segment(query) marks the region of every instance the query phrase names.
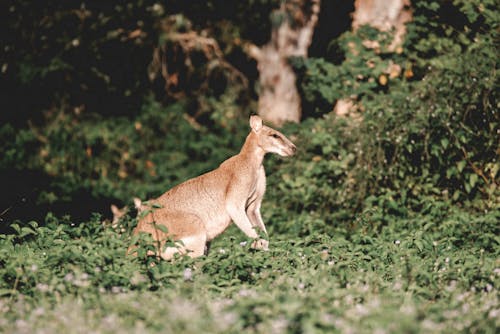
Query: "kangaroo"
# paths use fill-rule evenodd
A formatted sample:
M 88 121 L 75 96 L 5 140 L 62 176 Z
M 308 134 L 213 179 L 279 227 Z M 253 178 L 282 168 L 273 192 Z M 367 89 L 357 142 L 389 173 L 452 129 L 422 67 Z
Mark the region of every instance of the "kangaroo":
M 240 152 L 222 163 L 218 168 L 180 184 L 155 199 L 142 204 L 140 210 L 144 215 L 133 232 L 134 235 L 142 232 L 151 234 L 159 247 L 157 255 L 166 260 L 172 259 L 176 253 L 187 254 L 192 257 L 203 256 L 208 243 L 227 229 L 232 220 L 244 234 L 254 240 L 252 248 L 268 250 L 268 240 L 260 239 L 256 229 L 261 229 L 267 236 L 267 231 L 261 216 L 260 209 L 266 186 L 266 179 L 263 160 L 266 153 L 274 153 L 285 157 L 294 155 L 297 147 L 281 133 L 263 124 L 259 116 L 251 116 L 249 121 L 251 129 Z M 166 239 L 175 240 L 178 247 L 164 247 Z M 152 206 L 153 210 L 147 210 L 146 205 Z M 134 252 L 132 247 L 128 249 L 129 254 Z

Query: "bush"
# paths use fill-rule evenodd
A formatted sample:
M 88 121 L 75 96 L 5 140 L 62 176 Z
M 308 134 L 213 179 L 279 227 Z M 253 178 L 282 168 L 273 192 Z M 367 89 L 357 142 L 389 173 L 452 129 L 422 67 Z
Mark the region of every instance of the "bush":
M 34 199 L 38 206 L 51 205 L 59 214 L 72 213 L 78 217 L 87 219 L 92 211 L 103 210 L 107 214 L 110 202 L 127 203 L 135 196 L 144 199 L 159 195 L 169 188 L 178 183 L 214 168 L 227 157 L 237 152 L 244 139 L 241 132 L 236 131 L 241 123 L 230 128 L 215 127 L 210 129 L 200 125 L 195 129 L 186 116 L 186 105 L 181 103 L 165 107 L 150 99 L 145 104 L 141 113 L 134 119 L 123 117 L 104 118 L 97 115 L 88 116 L 71 113 L 64 109 L 56 110 L 48 116 L 44 126 L 21 131 L 14 136 L 15 140 L 10 142 L 6 139 L 14 133 L 9 125 L 2 127 L 1 138 L 8 144 L 0 149 L 0 169 L 7 170 L 13 166 L 19 171 L 34 170 L 47 176 L 50 181 L 39 180 L 30 185 L 39 189 L 38 197 Z M 83 205 L 79 210 L 71 209 L 73 202 L 81 200 Z M 11 180 L 23 184 L 20 180 Z
M 355 101 L 355 106 L 347 118 L 330 113 L 321 119 L 309 120 L 299 131 L 298 143 L 303 149 L 298 163 L 292 162 L 281 167 L 282 189 L 286 189 L 288 209 L 327 212 L 333 211 L 336 218 L 351 220 L 354 213 L 375 207 L 383 208 L 385 213 L 396 213 L 405 216 L 408 209 L 421 210 L 423 203 L 433 199 L 443 200 L 483 210 L 495 209 L 499 206 L 498 171 L 498 135 L 500 131 L 500 119 L 497 109 L 497 92 L 495 28 L 499 22 L 492 19 L 493 8 L 485 5 L 470 6 L 457 2 L 452 9 L 461 12 L 465 21 L 461 32 L 452 26 L 444 8 L 450 4 L 416 2 L 415 20 L 409 27 L 409 34 L 405 47 L 393 54 L 383 50 L 388 36 L 368 27 L 342 35 L 338 41 L 346 54 L 344 62 L 338 66 L 323 59 L 294 60 L 294 64 L 302 74 L 300 81 L 306 102 L 316 109 L 308 111 L 315 117 L 329 112 L 337 100 L 350 99 Z M 377 41 L 378 48 L 367 47 L 365 41 Z M 431 24 L 429 10 L 434 14 Z

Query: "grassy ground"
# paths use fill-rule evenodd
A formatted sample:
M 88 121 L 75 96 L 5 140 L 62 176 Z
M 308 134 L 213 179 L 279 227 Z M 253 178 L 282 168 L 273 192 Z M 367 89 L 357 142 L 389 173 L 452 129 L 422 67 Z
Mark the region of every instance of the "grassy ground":
M 500 274 L 498 223 L 500 215 L 497 211 L 477 216 L 443 208 L 441 216 L 419 215 L 403 219 L 392 217 L 387 225 L 374 229 L 370 219 L 365 219 L 354 229 L 332 228 L 332 233 L 311 235 L 303 237 L 273 233 L 273 223 L 271 227 L 270 251 L 266 252 L 250 250 L 241 232 L 233 227 L 213 242 L 209 256 L 198 259 L 177 259 L 174 263 L 160 262 L 151 267 L 151 259 L 144 260 L 125 258 L 124 253 L 133 219 L 123 222 L 124 233 L 103 226 L 98 217 L 89 222 L 74 226 L 66 220 L 48 216 L 45 227 L 35 225 L 18 226 L 18 235 L 1 235 L 0 240 L 1 309 L 0 331 L 22 333 L 156 332 L 197 333 L 313 333 L 317 332 L 362 333 L 454 333 L 459 332 L 496 333 L 500 325 L 500 307 L 498 289 Z M 301 219 L 287 223 L 302 224 Z

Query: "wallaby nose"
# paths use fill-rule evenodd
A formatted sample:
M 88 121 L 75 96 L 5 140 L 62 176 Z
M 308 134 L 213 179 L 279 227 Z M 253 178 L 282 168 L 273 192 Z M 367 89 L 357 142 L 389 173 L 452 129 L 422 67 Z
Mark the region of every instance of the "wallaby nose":
M 291 150 L 292 150 L 292 154 L 295 154 L 297 150 L 296 146 L 294 145 L 292 145 Z

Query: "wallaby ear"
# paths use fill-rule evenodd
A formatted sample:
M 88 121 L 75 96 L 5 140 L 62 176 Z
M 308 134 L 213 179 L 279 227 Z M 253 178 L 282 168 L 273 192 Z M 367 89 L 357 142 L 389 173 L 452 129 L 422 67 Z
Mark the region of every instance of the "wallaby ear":
M 110 206 L 111 211 L 113 215 L 116 215 L 120 213 L 120 212 L 119 208 L 115 205 L 114 204 Z
M 256 115 L 252 115 L 250 118 L 250 126 L 254 131 L 259 132 L 263 125 L 262 123 L 262 119 L 258 116 Z
M 142 205 L 142 201 L 139 198 L 135 197 L 133 199 L 134 205 L 137 210 L 141 210 L 140 209 Z

